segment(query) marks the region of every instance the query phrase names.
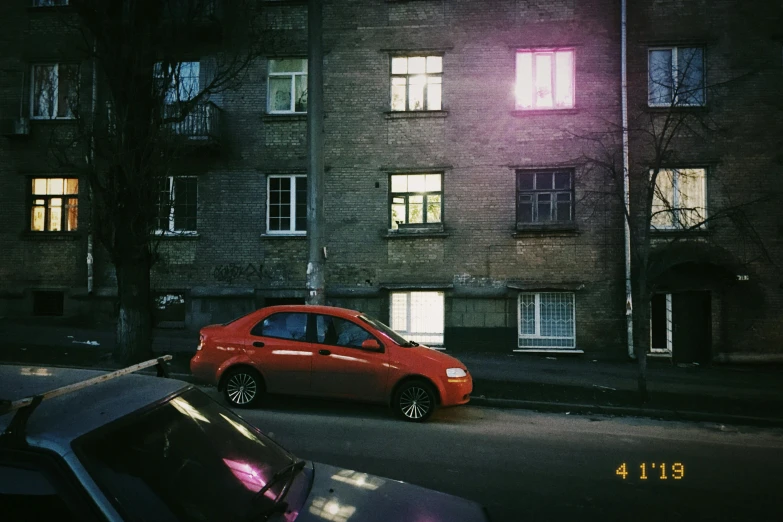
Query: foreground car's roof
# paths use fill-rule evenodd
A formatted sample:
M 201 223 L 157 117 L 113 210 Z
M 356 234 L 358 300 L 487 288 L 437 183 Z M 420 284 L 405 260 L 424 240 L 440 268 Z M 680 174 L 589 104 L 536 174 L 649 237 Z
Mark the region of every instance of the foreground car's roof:
M 27 422 L 26 439 L 31 446 L 45 447 L 62 454 L 69 452 L 72 440 L 86 433 L 164 398 L 188 386 L 185 382 L 171 379 L 130 374 L 43 401 L 35 410 Z M 65 368 L 0 365 L 0 399 L 14 401 L 92 378 L 107 372 Z M 15 413 L 0 415 L 0 432 L 6 429 Z

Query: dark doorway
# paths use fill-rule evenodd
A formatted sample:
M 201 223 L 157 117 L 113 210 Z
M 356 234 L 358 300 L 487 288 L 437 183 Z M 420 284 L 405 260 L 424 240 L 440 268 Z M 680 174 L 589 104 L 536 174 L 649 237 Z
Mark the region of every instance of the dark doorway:
M 36 316 L 62 316 L 64 312 L 64 292 L 60 291 L 33 291 L 33 314 Z
M 690 291 L 672 294 L 673 350 L 673 359 L 675 363 L 690 363 L 709 364 L 711 357 L 711 304 L 709 291 Z

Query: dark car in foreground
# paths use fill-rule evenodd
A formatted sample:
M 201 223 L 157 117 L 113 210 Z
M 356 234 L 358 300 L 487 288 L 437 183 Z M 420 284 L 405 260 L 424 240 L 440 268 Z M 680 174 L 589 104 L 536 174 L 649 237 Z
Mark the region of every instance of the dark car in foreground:
M 299 459 L 251 425 L 190 384 L 167 378 L 132 374 L 134 370 L 164 364 L 155 360 L 112 373 L 64 368 L 0 366 L 0 521 L 57 521 L 215 521 L 384 522 L 388 521 L 471 522 L 488 520 L 482 507 L 472 501 L 386 478 Z

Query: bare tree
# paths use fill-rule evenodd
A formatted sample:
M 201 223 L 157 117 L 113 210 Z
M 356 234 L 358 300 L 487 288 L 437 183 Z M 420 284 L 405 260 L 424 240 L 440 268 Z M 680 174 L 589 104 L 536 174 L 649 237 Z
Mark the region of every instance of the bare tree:
M 224 2 L 216 0 L 71 0 L 68 15 L 62 19 L 70 31 L 81 36 L 83 48 L 80 95 L 69 101 L 78 129 L 73 135 L 58 138 L 57 155 L 89 181 L 92 212 L 92 231 L 108 254 L 116 273 L 119 306 L 115 360 L 125 363 L 141 360 L 151 354 L 152 310 L 150 271 L 157 258 L 157 243 L 169 220 L 174 218 L 172 197 L 176 188 L 167 184 L 187 148 L 182 145 L 194 136 L 194 130 L 217 131 L 219 113 L 213 101 L 216 95 L 237 86 L 262 47 L 260 11 L 251 0 Z M 86 78 L 85 71 L 92 73 L 92 79 Z
M 638 367 L 638 388 L 640 401 L 645 402 L 650 398 L 647 388 L 647 355 L 651 347 L 651 300 L 660 276 L 667 266 L 666 257 L 675 253 L 682 244 L 693 239 L 695 233 L 726 226 L 734 227 L 736 233 L 752 242 L 759 256 L 773 263 L 749 211 L 779 195 L 770 193 L 757 197 L 731 197 L 731 191 L 725 190 L 724 203 L 707 208 L 706 175 L 710 175 L 710 184 L 718 186 L 727 181 L 707 172 L 706 166 L 720 151 L 731 135 L 732 129 L 703 109 L 708 92 L 714 102 L 730 84 L 737 84 L 759 71 L 749 71 L 720 84 L 706 85 L 703 49 L 694 47 L 650 50 L 648 77 L 648 100 L 629 110 L 628 135 L 631 154 L 629 171 L 630 197 L 628 208 L 623 203 L 624 164 L 621 135 L 624 129 L 613 122 L 608 122 L 609 132 L 580 136 L 586 145 L 582 161 L 585 167 L 584 176 L 607 180 L 603 188 L 594 190 L 585 198 L 595 204 L 610 204 L 623 209 L 623 219 L 629 224 L 631 240 L 631 277 L 633 312 L 633 345 Z M 699 241 L 713 242 L 712 235 L 699 234 Z M 676 231 L 676 234 L 660 234 L 664 231 Z

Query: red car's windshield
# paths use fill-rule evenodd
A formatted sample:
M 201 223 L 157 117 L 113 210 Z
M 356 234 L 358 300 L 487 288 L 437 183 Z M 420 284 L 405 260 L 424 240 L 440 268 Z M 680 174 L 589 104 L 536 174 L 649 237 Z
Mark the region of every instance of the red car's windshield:
M 256 495 L 276 471 L 291 464 L 293 456 L 254 428 L 198 390 L 191 389 L 148 411 L 81 437 L 74 444 L 77 453 L 94 479 L 127 520 L 193 520 L 197 521 L 242 520 L 260 507 L 273 502 L 285 481 L 276 484 L 258 499 Z
M 363 314 L 358 317 L 386 335 L 388 337 L 397 344 L 401 346 L 411 346 L 412 344 L 382 322 L 369 316 Z

